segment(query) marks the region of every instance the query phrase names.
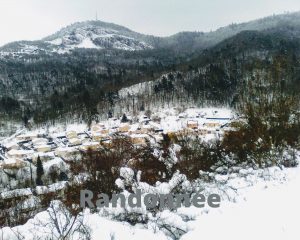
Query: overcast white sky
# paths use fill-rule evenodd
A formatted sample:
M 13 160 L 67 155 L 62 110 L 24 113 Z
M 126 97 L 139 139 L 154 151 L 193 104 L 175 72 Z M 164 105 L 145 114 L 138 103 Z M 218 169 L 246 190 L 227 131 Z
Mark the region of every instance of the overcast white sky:
M 209 31 L 229 24 L 242 22 L 274 14 L 283 13 L 287 11 L 291 12 L 300 10 L 300 0 L 0 0 L 0 45 L 13 41 L 20 40 L 34 40 L 42 38 L 57 31 L 62 27 L 74 22 L 95 19 L 96 12 L 98 12 L 98 18 L 104 21 L 113 22 L 127 27 L 138 32 L 163 36 L 170 35 L 183 30 L 192 31 Z

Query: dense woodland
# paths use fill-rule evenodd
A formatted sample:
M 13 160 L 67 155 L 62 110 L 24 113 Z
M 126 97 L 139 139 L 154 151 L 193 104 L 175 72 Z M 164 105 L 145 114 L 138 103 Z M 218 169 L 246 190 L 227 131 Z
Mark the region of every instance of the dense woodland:
M 2 116 L 22 122 L 26 125 L 30 119 L 31 123 L 40 124 L 50 121 L 63 121 L 71 116 L 75 119 L 87 121 L 94 116 L 106 117 L 108 113 L 121 114 L 118 110 L 124 106 L 131 111 L 149 108 L 153 105 L 167 104 L 226 105 L 232 107 L 239 107 L 242 99 L 250 99 L 250 95 L 248 86 L 255 85 L 255 79 L 259 77 L 264 83 L 262 87 L 267 88 L 275 82 L 281 84 L 285 93 L 293 95 L 299 91 L 300 85 L 299 59 L 300 55 L 299 43 L 300 39 L 298 20 L 298 16 L 283 15 L 249 23 L 245 25 L 233 25 L 208 34 L 200 33 L 182 33 L 169 38 L 168 41 L 157 38 L 146 38 L 157 48 L 139 51 L 129 51 L 110 49 L 103 50 L 79 49 L 63 54 L 51 53 L 27 54 L 16 57 L 7 56 L 0 58 L 0 111 Z M 119 96 L 119 90 L 138 83 L 148 83 L 134 96 Z M 210 47 L 202 42 L 206 39 L 215 39 Z M 243 31 L 248 28 L 257 30 Z

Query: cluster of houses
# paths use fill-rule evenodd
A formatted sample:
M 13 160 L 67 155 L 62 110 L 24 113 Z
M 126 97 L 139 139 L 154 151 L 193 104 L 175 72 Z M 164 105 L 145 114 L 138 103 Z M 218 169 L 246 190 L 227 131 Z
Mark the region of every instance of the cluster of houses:
M 120 119 L 110 119 L 104 122 L 91 124 L 90 129 L 75 127 L 62 132 L 58 131 L 44 132 L 38 131 L 19 134 L 8 140 L 4 140 L 0 145 L 0 168 L 6 169 L 21 168 L 31 163 L 36 163 L 38 157 L 43 161 L 48 161 L 56 158 L 60 158 L 66 162 L 70 161 L 81 151 L 85 151 L 90 148 L 95 149 L 101 146 L 109 146 L 112 137 L 116 134 L 127 135 L 134 145 L 143 145 L 148 141 L 158 143 L 163 139 L 163 134 L 187 134 L 196 135 L 206 140 L 214 138 L 220 138 L 230 129 L 229 125 L 233 118 L 231 111 L 222 109 L 217 110 L 211 109 L 202 110 L 190 109 L 181 114 L 168 116 L 153 117 L 152 119 L 148 116 L 141 115 L 136 121 L 132 121 L 129 116 L 125 122 Z
M 227 131 L 231 130 L 230 124 L 233 119 L 233 115 L 229 110 L 195 109 L 190 109 L 181 114 L 177 114 L 173 112 L 152 114 L 151 117 L 142 115 L 137 119 L 132 120 L 129 116 L 125 122 L 123 119 L 110 119 L 104 122 L 94 123 L 89 128 L 85 125 L 68 126 L 67 130 L 63 130 L 58 127 L 53 127 L 53 129 L 41 129 L 29 132 L 21 131 L 6 139 L 0 143 L 0 171 L 4 176 L 19 172 L 24 172 L 32 174 L 31 164 L 35 165 L 39 157 L 43 163 L 44 169 L 47 173 L 53 165 L 63 171 L 64 173 L 69 161 L 73 161 L 79 154 L 82 151 L 104 147 L 109 147 L 112 139 L 117 134 L 126 135 L 135 146 L 145 145 L 148 141 L 154 144 L 159 143 L 163 138 L 163 134 L 167 134 L 171 136 L 186 134 L 200 137 L 205 141 L 209 141 L 210 139 L 221 138 Z M 13 175 L 8 188 L 0 178 L 3 190 L 0 195 L 0 205 L 13 203 L 13 199 L 20 202 L 15 205 L 20 207 L 17 211 L 25 216 L 29 216 L 39 210 L 40 202 L 39 197 L 49 193 L 54 193 L 62 192 L 67 184 L 67 177 L 60 180 L 49 185 L 23 188 L 18 188 L 17 181 L 13 181 Z M 8 218 L 3 212 L 0 216 L 0 223 L 7 223 Z

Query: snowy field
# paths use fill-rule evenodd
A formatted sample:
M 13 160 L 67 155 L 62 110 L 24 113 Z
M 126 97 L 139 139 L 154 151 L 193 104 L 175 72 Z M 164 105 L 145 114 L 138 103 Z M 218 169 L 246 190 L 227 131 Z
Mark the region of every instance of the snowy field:
M 99 214 L 91 214 L 88 210 L 83 214 L 82 222 L 90 229 L 91 239 L 100 240 L 126 240 L 155 239 L 159 240 L 166 239 L 172 239 L 163 229 L 159 228 L 159 221 L 179 228 L 187 232 L 180 237 L 181 240 L 192 240 L 201 238 L 215 240 L 219 239 L 232 240 L 236 239 L 251 240 L 258 239 L 287 240 L 299 240 L 299 234 L 298 220 L 300 213 L 300 167 L 280 170 L 277 166 L 263 170 L 241 169 L 238 174 L 224 175 L 214 174 L 215 182 L 205 185 L 205 192 L 215 191 L 223 192 L 222 197 L 221 207 L 216 209 L 206 208 L 202 209 L 198 209 L 194 207 L 178 209 L 176 213 L 166 211 L 159 213 L 157 217 L 152 219 L 145 225 L 140 224 L 132 226 L 127 223 L 115 221 L 103 213 Z M 24 239 L 28 240 L 33 239 L 38 235 L 42 239 L 56 239 L 57 233 L 49 225 L 52 208 L 38 214 L 24 225 L 12 228 L 7 227 L 2 229 L 0 235 L 0 239 Z M 64 225 L 65 218 L 61 215 L 59 224 Z M 81 239 L 76 232 L 71 239 Z M 57 214 L 60 212 L 54 207 Z M 54 206 L 59 205 L 55 201 Z M 24 238 L 17 237 L 23 236 Z

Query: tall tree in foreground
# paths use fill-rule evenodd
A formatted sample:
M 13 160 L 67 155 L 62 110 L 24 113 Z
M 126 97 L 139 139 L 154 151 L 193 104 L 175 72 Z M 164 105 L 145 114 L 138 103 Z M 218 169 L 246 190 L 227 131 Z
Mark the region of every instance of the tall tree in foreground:
M 36 172 L 37 170 L 36 174 L 37 172 L 36 182 L 37 186 L 41 186 L 43 185 L 42 176 L 44 175 L 44 171 L 42 162 L 40 158 L 40 156 L 38 156 L 37 161 L 37 168 Z

